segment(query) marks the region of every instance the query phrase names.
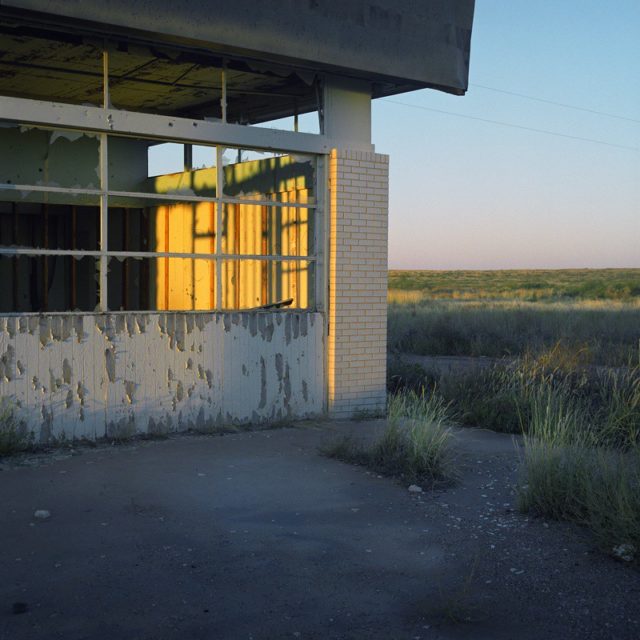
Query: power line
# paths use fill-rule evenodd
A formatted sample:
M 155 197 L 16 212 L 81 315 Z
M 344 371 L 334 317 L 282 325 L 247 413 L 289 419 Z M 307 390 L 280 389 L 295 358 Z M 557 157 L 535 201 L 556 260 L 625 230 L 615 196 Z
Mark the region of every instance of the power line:
M 592 109 L 555 101 L 525 94 L 474 83 L 470 83 L 471 86 L 491 91 L 522 98 L 561 107 L 617 119 L 640 124 L 640 119 L 636 119 L 607 112 Z
M 565 138 L 593 143 L 632 151 L 638 153 L 640 149 L 635 147 L 613 143 L 601 140 L 594 139 L 541 129 L 499 121 L 463 114 L 456 113 L 438 109 L 398 101 L 386 98 L 382 98 L 383 101 L 407 107 L 473 120 L 506 127 Z

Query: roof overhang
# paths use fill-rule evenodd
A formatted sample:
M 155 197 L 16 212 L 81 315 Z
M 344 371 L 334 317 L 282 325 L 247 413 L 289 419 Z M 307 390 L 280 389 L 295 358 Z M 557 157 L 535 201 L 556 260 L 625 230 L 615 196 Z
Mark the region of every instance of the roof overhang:
M 64 38 L 108 38 L 130 43 L 134 46 L 164 47 L 179 52 L 186 64 L 225 59 L 236 74 L 236 109 L 248 123 L 292 114 L 294 102 L 297 112 L 309 111 L 317 106 L 311 86 L 322 73 L 365 80 L 371 83 L 373 98 L 429 87 L 460 95 L 464 94 L 468 85 L 469 59 L 474 0 L 350 0 L 346 2 L 326 0 L 237 0 L 233 2 L 174 0 L 0 0 L 0 19 L 9 32 L 28 34 L 39 29 L 55 32 Z M 43 50 L 40 57 L 50 59 L 51 53 Z M 0 63 L 5 54 L 0 43 Z M 47 65 L 43 62 L 41 71 L 47 72 Z

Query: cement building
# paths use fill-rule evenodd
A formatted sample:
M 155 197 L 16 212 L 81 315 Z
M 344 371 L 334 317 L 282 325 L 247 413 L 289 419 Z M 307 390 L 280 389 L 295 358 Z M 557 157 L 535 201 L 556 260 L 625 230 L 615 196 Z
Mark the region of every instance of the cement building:
M 371 140 L 371 99 L 427 87 L 462 95 L 467 87 L 473 0 L 308 0 L 199 2 L 0 0 L 0 393 L 41 443 L 56 438 L 115 437 L 320 415 L 347 417 L 360 410 L 379 410 L 385 405 L 388 157 L 376 153 Z M 298 116 L 316 113 L 317 133 L 298 132 Z

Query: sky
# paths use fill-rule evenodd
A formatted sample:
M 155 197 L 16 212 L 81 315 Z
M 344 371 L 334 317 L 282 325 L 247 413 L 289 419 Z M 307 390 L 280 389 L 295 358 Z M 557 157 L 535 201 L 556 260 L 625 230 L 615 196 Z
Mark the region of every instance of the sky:
M 373 136 L 377 152 L 390 154 L 389 268 L 442 269 L 567 268 L 640 267 L 640 1 L 532 0 L 476 0 L 471 52 L 470 87 L 464 98 L 427 89 L 373 102 Z M 491 123 L 485 120 L 557 133 L 565 137 Z M 537 99 L 528 99 L 503 92 L 523 94 Z M 557 106 L 548 102 L 567 104 L 580 109 Z

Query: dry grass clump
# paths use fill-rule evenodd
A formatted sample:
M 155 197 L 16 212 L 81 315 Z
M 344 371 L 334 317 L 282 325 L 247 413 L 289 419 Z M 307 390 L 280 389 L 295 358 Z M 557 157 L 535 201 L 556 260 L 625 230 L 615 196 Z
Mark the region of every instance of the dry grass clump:
M 606 442 L 610 446 L 622 446 L 628 449 L 640 443 L 640 366 L 613 369 L 590 366 L 591 355 L 588 349 L 572 350 L 559 343 L 543 353 L 527 354 L 521 359 L 500 363 L 480 370 L 440 373 L 426 370 L 418 365 L 404 362 L 401 357 L 391 357 L 388 362 L 388 389 L 392 392 L 405 388 L 418 390 L 424 387 L 438 392 L 449 405 L 460 423 L 469 426 L 479 426 L 503 432 L 514 433 L 528 432 L 528 428 L 539 394 L 551 391 L 564 393 L 571 404 L 587 415 L 592 423 L 598 425 L 599 442 Z
M 519 492 L 520 509 L 556 519 L 573 521 L 588 527 L 601 547 L 607 551 L 619 555 L 618 549 L 626 549 L 626 560 L 639 559 L 640 547 L 640 452 L 635 435 L 628 432 L 613 438 L 608 425 L 596 421 L 585 406 L 575 401 L 567 390 L 547 388 L 539 392 L 532 400 L 532 408 L 525 441 L 523 468 L 523 483 Z
M 405 390 L 389 397 L 387 426 L 381 435 L 370 445 L 363 445 L 350 439 L 343 439 L 323 451 L 324 455 L 365 466 L 381 473 L 399 478 L 406 483 L 431 484 L 452 481 L 455 477 L 452 434 L 449 426 L 453 423 L 447 406 L 439 395 Z
M 33 445 L 32 437 L 23 421 L 19 420 L 15 412 L 15 408 L 7 398 L 0 398 L 0 456 L 7 455 L 27 450 Z

